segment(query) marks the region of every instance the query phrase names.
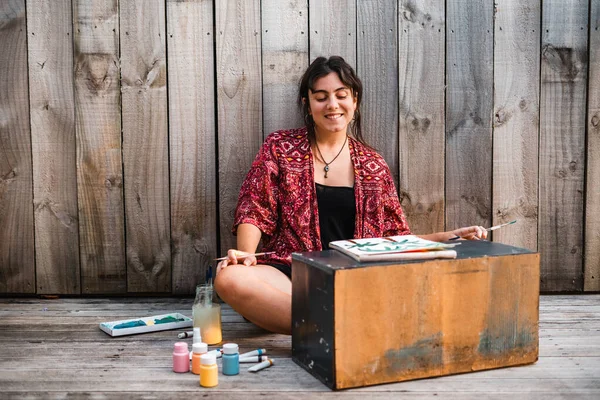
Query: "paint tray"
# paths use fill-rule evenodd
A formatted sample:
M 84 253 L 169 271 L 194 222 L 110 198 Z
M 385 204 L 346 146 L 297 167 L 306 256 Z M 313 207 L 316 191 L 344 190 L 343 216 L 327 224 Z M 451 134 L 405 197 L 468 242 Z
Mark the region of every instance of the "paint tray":
M 161 315 L 123 320 L 100 323 L 99 328 L 106 333 L 113 337 L 127 335 L 183 328 L 192 327 L 193 323 L 192 319 L 180 313 L 162 314 Z

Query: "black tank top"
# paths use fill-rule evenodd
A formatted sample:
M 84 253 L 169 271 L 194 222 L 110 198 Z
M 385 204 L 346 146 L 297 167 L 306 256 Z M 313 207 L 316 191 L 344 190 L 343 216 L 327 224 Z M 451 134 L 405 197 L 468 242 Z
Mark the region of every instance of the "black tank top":
M 356 211 L 354 189 L 353 187 L 341 187 L 327 186 L 315 183 L 317 197 L 320 229 L 322 246 L 324 251 L 329 248 L 328 244 L 332 241 L 347 239 L 352 239 L 354 234 Z

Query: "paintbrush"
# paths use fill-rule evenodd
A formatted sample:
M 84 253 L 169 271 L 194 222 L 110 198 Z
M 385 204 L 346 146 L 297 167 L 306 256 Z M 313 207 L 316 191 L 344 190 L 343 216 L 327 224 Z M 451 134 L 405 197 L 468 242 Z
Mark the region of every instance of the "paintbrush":
M 513 221 L 490 227 L 491 228 L 486 228 L 486 231 L 493 231 L 503 227 L 509 225 L 513 224 L 517 222 L 517 220 L 513 220 Z M 459 236 L 455 236 L 455 237 L 448 239 L 451 240 L 456 240 L 462 238 Z
M 211 286 L 212 286 L 212 266 L 209 266 L 206 272 L 205 280 L 208 285 Z
M 276 252 L 272 251 L 271 252 L 267 252 L 253 253 L 245 254 L 236 256 L 237 259 L 242 259 L 251 256 L 260 256 L 264 255 L 273 254 Z M 228 258 L 228 256 L 223 256 L 225 257 L 222 257 L 214 259 L 214 261 L 220 261 L 224 260 Z

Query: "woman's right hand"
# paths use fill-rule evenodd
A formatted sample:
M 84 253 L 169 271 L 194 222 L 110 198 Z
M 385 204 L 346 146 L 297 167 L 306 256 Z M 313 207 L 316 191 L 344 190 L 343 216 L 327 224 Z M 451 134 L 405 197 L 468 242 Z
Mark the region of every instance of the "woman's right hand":
M 472 240 L 477 240 L 486 239 L 488 234 L 486 229 L 482 226 L 471 226 L 469 227 L 465 227 L 457 229 L 452 231 L 451 234 L 460 237 L 461 239 Z
M 257 261 L 256 257 L 247 252 L 242 251 L 235 249 L 229 249 L 227 253 L 227 258 L 221 261 L 217 266 L 217 275 L 220 270 L 230 265 L 234 265 L 241 264 L 248 266 L 256 265 Z

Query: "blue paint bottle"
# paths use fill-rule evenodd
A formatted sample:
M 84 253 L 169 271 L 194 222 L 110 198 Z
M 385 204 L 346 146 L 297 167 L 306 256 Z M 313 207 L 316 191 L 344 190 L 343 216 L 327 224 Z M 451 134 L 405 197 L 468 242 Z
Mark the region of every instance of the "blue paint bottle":
M 222 371 L 224 375 L 235 375 L 239 374 L 239 354 L 238 345 L 233 343 L 228 343 L 223 345 L 222 352 L 223 352 L 222 359 Z

